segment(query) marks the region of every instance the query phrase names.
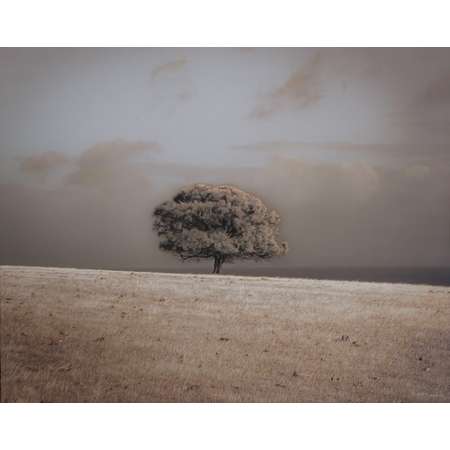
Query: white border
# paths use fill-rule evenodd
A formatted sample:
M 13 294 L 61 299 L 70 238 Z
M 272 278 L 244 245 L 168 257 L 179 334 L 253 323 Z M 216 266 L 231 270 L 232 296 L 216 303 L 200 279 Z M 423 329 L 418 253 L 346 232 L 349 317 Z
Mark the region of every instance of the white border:
M 449 2 L 445 0 L 418 1 L 414 0 L 313 0 L 306 1 L 298 0 L 229 0 L 225 1 L 199 0 L 129 0 L 125 1 L 109 0 L 1 0 L 0 44 L 4 46 L 182 46 L 401 46 L 450 46 L 450 35 L 448 21 L 450 14 Z
M 449 405 L 443 404 L 243 404 L 154 404 L 127 404 L 61 405 L 2 405 L 0 410 L 2 447 L 9 450 L 22 449 L 65 449 L 69 450 L 114 448 L 127 449 L 143 448 L 206 449 L 271 449 L 306 448 L 375 450 L 388 449 L 429 449 L 448 448 L 450 437 L 448 430 Z

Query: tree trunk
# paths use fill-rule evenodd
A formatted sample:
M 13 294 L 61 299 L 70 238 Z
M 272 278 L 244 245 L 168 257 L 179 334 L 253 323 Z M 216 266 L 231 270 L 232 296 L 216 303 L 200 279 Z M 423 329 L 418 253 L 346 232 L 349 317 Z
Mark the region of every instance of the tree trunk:
M 221 255 L 217 255 L 219 256 L 215 256 L 214 261 L 214 265 L 213 274 L 219 274 L 220 272 L 220 270 L 225 258 Z
M 216 273 L 219 274 L 220 272 L 223 261 L 223 256 L 219 256 L 218 262 L 217 269 Z

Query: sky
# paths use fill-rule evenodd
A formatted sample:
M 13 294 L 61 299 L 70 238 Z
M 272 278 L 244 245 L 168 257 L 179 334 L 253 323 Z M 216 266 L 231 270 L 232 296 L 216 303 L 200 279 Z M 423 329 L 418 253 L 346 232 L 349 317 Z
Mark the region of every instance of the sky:
M 282 216 L 282 236 L 290 246 L 289 254 L 270 263 L 278 267 L 450 267 L 450 49 L 283 48 L 1 48 L 0 57 L 0 264 L 20 264 L 102 268 L 177 268 L 182 263 L 158 250 L 158 240 L 151 228 L 153 207 L 170 198 L 183 186 L 199 182 L 235 185 L 259 196 Z

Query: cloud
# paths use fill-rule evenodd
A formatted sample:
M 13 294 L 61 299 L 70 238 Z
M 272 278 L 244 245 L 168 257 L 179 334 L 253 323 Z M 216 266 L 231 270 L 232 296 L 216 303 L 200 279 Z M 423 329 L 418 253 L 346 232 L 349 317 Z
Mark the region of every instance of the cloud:
M 382 144 L 357 143 L 338 141 L 330 142 L 294 141 L 281 140 L 277 141 L 266 141 L 232 146 L 234 150 L 239 150 L 258 151 L 262 152 L 275 153 L 280 150 L 290 151 L 301 150 L 308 150 L 312 149 L 321 150 L 349 150 L 353 151 L 368 150 L 378 150 L 381 148 L 389 148 L 393 146 Z
M 67 167 L 71 160 L 63 152 L 49 151 L 18 159 L 19 161 L 19 169 L 25 174 L 41 182 L 47 181 L 50 175 Z
M 142 162 L 138 159 L 161 151 L 161 146 L 154 142 L 116 140 L 112 141 L 99 143 L 84 151 L 78 160 L 75 168 L 66 176 L 66 184 L 84 187 L 96 188 L 115 195 L 119 192 L 126 193 L 132 193 L 140 189 L 148 187 L 149 181 L 149 177 L 147 172 L 143 169 Z
M 350 160 L 360 160 L 371 162 L 402 164 L 406 162 L 423 161 L 442 162 L 446 163 L 450 162 L 450 148 L 448 144 L 424 143 L 362 143 L 339 141 L 331 141 L 317 142 L 281 140 L 277 141 L 264 141 L 233 146 L 232 150 L 258 152 L 271 156 L 285 154 L 292 155 L 318 161 L 323 160 L 340 160 L 344 162 Z
M 188 63 L 187 59 L 179 59 L 158 66 L 153 69 L 151 75 L 151 86 L 154 105 L 160 107 L 168 116 L 174 113 L 179 106 L 192 98 L 193 92 L 193 84 L 189 74 L 185 69 Z
M 20 165 L 21 170 L 27 173 L 44 173 L 67 164 L 71 160 L 61 152 L 51 151 L 42 153 L 23 158 Z
M 250 113 L 250 117 L 258 119 L 266 118 L 280 111 L 304 108 L 317 104 L 320 100 L 322 96 L 320 85 L 320 56 L 318 51 L 307 63 L 298 69 L 283 83 L 263 98 Z
M 184 59 L 180 59 L 172 61 L 159 65 L 152 70 L 151 75 L 152 80 L 157 80 L 163 77 L 177 73 L 184 69 L 187 64 L 187 60 L 183 58 Z

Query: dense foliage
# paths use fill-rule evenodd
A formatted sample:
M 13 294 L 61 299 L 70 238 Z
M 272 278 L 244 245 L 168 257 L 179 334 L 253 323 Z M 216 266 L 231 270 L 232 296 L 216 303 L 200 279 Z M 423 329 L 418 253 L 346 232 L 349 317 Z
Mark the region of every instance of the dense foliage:
M 172 200 L 164 202 L 154 209 L 154 229 L 160 237 L 160 249 L 179 255 L 183 260 L 193 258 L 214 258 L 214 273 L 219 273 L 222 264 L 237 259 L 264 259 L 285 254 L 287 250 L 287 243 L 278 240 L 278 230 L 280 218 L 277 212 L 269 210 L 259 198 L 234 187 L 226 185 L 213 186 L 215 185 L 198 184 L 181 190 Z

